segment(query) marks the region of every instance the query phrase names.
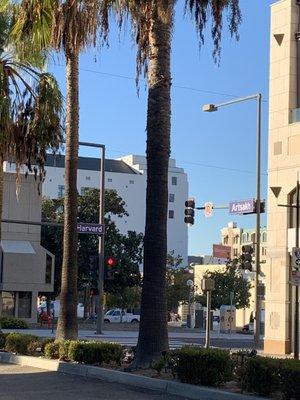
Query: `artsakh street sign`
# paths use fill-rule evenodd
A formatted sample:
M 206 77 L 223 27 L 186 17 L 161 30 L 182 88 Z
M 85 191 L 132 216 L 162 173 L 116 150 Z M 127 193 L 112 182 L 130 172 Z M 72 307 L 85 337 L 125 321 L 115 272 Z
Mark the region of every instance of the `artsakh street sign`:
M 229 205 L 229 213 L 232 214 L 250 214 L 255 212 L 255 200 L 253 199 L 248 199 L 250 200 L 234 201 L 230 202 Z
M 77 226 L 77 232 L 80 233 L 91 234 L 98 235 L 99 236 L 104 234 L 104 225 L 100 224 L 86 223 L 78 223 Z

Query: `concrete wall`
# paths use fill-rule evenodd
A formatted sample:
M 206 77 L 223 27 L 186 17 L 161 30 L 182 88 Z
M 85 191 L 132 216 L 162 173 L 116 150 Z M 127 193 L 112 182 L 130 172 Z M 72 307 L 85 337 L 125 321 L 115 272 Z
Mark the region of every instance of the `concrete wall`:
M 266 319 L 265 352 L 282 354 L 289 353 L 292 349 L 291 302 L 293 298 L 289 284 L 289 277 L 290 265 L 288 249 L 288 229 L 289 225 L 288 210 L 282 207 L 278 207 L 278 204 L 287 204 L 289 200 L 289 195 L 296 185 L 297 174 L 300 164 L 300 123 L 291 123 L 291 113 L 297 106 L 296 98 L 297 82 L 296 42 L 295 35 L 298 29 L 299 9 L 294 0 L 282 0 L 272 5 L 271 12 L 271 32 L 270 41 L 271 45 L 270 60 L 270 83 L 269 146 L 268 219 L 268 257 L 269 271 L 267 276 L 266 301 Z M 281 192 L 277 200 L 269 187 L 282 187 Z

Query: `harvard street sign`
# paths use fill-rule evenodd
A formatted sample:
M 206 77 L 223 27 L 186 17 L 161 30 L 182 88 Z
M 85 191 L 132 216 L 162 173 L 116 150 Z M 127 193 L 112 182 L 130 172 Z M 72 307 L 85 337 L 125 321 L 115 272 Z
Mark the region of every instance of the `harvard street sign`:
M 99 236 L 104 234 L 104 225 L 100 224 L 86 223 L 78 223 L 77 226 L 77 232 L 80 233 L 90 234 L 97 235 Z

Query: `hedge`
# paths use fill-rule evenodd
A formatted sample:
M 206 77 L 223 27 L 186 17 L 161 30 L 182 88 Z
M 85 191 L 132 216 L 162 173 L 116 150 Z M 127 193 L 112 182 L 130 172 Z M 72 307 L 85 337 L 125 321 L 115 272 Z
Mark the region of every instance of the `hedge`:
M 221 385 L 231 380 L 232 376 L 232 362 L 228 351 L 217 349 L 209 349 L 187 346 L 175 352 L 177 359 L 175 369 L 177 376 L 181 382 L 199 385 L 216 386 Z
M 8 335 L 8 333 L 6 333 L 0 332 L 0 349 L 5 349 L 5 346 L 6 338 Z
M 292 359 L 282 359 L 266 357 L 258 357 L 251 358 L 246 361 L 244 372 L 244 377 L 245 387 L 249 392 L 253 392 L 260 395 L 268 396 L 277 392 L 281 392 L 284 396 L 285 399 L 300 399 L 300 361 Z
M 300 399 L 300 361 L 291 359 L 289 361 L 288 359 L 281 362 L 279 373 L 281 382 L 280 389 L 286 399 Z
M 58 359 L 59 357 L 59 344 L 58 342 L 50 341 L 44 345 L 44 354 L 46 358 L 51 359 Z
M 121 345 L 110 343 L 97 342 L 71 341 L 70 345 L 69 343 L 68 358 L 73 361 L 86 364 L 95 365 L 101 365 L 104 363 L 108 364 L 113 362 L 120 365 L 122 360 L 123 354 L 123 350 Z
M 28 329 L 29 327 L 28 323 L 21 319 L 16 318 L 12 317 L 0 317 L 0 324 L 2 329 Z
M 40 345 L 39 339 L 38 337 L 34 335 L 15 333 L 9 333 L 6 338 L 5 345 L 5 350 L 15 353 L 25 355 L 32 355 Z

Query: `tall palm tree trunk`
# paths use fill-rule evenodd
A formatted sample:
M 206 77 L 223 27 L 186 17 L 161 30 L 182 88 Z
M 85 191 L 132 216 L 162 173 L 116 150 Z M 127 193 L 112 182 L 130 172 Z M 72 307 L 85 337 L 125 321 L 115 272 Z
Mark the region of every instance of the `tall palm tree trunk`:
M 56 336 L 56 340 L 74 339 L 78 338 L 77 307 L 77 248 L 78 244 L 77 223 L 77 175 L 78 153 L 78 146 L 79 136 L 78 132 L 79 118 L 79 101 L 78 76 L 79 56 L 71 50 L 66 52 L 67 88 L 66 135 L 65 174 L 64 224 L 63 256 L 60 303 L 60 311 Z
M 4 184 L 4 180 L 3 161 L 1 156 L 0 159 L 0 242 L 1 244 L 2 236 L 2 221 L 3 203 L 3 198 Z M 2 314 L 2 294 L 0 291 L 0 318 Z M 0 323 L 0 334 L 2 331 L 1 320 Z
M 166 289 L 167 230 L 168 196 L 168 169 L 170 152 L 171 104 L 170 94 L 171 84 L 170 63 L 172 23 L 173 17 L 173 1 L 168 1 L 168 7 L 158 6 L 151 21 L 149 66 L 148 73 L 148 84 L 149 88 L 148 99 L 147 126 L 147 181 L 146 204 L 146 222 L 144 244 L 144 273 L 141 306 L 141 319 L 136 357 L 133 367 L 147 367 L 152 360 L 168 349 Z

